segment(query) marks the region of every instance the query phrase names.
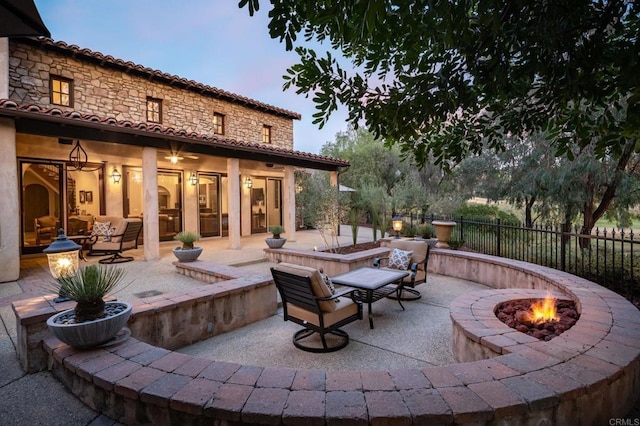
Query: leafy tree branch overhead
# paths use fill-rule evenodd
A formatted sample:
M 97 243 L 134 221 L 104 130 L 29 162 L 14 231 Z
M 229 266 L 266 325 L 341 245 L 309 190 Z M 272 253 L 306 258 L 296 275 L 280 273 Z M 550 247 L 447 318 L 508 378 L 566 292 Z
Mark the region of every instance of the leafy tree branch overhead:
M 570 148 L 575 142 L 585 147 L 595 141 L 598 154 L 620 153 L 630 140 L 637 142 L 640 131 L 640 40 L 640 3 L 627 0 L 567 0 L 563 1 L 479 0 L 458 1 L 362 0 L 325 1 L 307 0 L 271 0 L 269 35 L 284 42 L 288 50 L 296 50 L 301 60 L 287 71 L 284 87 L 312 97 L 316 105 L 315 122 L 321 127 L 341 102 L 349 109 L 349 123 L 356 127 L 363 124 L 390 145 L 398 144 L 404 155 L 413 156 L 420 165 L 431 159 L 446 167 L 487 148 L 498 152 L 505 149 L 502 137 L 544 131 L 554 140 L 557 155 L 572 156 Z M 320 40 L 352 62 L 348 70 L 330 51 L 320 54 L 298 42 L 300 35 L 305 41 Z M 260 8 L 260 0 L 240 0 L 238 4 L 252 15 Z

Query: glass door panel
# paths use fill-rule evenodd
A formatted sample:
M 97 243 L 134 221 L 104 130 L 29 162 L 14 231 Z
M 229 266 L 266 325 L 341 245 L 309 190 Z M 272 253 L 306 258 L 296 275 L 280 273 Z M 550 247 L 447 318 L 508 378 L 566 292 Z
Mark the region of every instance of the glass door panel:
M 158 170 L 158 201 L 159 213 L 158 217 L 159 225 L 159 237 L 160 241 L 167 241 L 172 240 L 175 235 L 182 230 L 182 173 L 177 171 L 166 171 Z M 143 204 L 142 169 L 133 167 L 123 167 L 124 181 L 123 195 L 124 199 L 124 211 L 125 217 L 144 217 Z
M 67 228 L 66 232 L 68 236 L 81 235 L 88 233 L 95 217 L 101 214 L 102 195 L 102 168 L 96 170 L 80 171 L 75 170 L 67 172 L 66 181 L 66 194 Z
M 268 227 L 276 225 L 282 225 L 282 181 L 279 179 L 267 179 L 267 221 Z
M 199 173 L 198 176 L 199 223 L 199 231 L 202 237 L 217 236 L 221 236 L 221 220 L 220 197 L 220 192 L 219 188 L 220 182 L 220 176 L 216 174 Z
M 224 237 L 229 235 L 229 223 L 228 218 L 229 214 L 228 203 L 228 180 L 227 176 L 221 175 L 220 180 L 221 180 L 221 184 L 220 188 L 221 192 L 220 203 L 221 208 L 222 226 L 222 236 Z
M 159 213 L 159 236 L 160 241 L 164 241 L 173 240 L 174 236 L 182 230 L 182 173 L 177 171 L 164 171 L 158 170 L 158 191 Z
M 266 202 L 266 179 L 262 178 L 254 178 L 251 189 L 251 233 L 263 233 L 267 231 Z
M 21 200 L 22 254 L 39 253 L 50 244 L 57 235 L 57 230 L 62 226 L 63 220 L 62 213 L 63 175 L 63 164 L 40 163 L 29 161 L 20 161 Z

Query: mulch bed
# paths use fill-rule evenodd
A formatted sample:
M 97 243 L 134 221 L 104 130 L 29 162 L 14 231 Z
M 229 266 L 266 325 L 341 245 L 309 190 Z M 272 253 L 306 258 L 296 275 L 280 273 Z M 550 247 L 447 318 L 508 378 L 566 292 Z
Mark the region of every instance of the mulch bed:
M 322 250 L 322 251 L 335 253 L 340 254 L 349 254 L 380 247 L 380 242 L 379 241 L 375 242 L 369 242 L 354 244 L 356 245 L 343 246 L 339 248 L 331 250 Z

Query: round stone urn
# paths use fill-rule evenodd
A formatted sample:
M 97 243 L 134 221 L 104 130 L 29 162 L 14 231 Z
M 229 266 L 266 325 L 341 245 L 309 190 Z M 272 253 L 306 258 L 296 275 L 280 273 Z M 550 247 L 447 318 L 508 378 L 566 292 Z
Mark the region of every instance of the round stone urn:
M 453 229 L 456 225 L 456 222 L 450 221 L 433 221 L 432 224 L 435 228 L 436 237 L 438 241 L 435 246 L 437 248 L 450 248 L 447 242 L 451 237 Z
M 94 347 L 109 343 L 125 326 L 132 312 L 132 306 L 129 302 L 113 301 L 105 303 L 105 317 L 96 320 L 79 323 L 74 323 L 75 315 L 73 309 L 67 310 L 51 316 L 47 321 L 47 325 L 50 331 L 61 341 L 71 346 L 82 349 Z
M 199 257 L 203 250 L 203 247 L 196 247 L 189 249 L 185 249 L 181 247 L 177 247 L 173 249 L 173 254 L 175 255 L 179 262 L 191 262 L 195 261 Z
M 279 249 L 277 248 L 282 248 L 286 241 L 286 238 L 266 238 L 265 241 L 270 248 Z

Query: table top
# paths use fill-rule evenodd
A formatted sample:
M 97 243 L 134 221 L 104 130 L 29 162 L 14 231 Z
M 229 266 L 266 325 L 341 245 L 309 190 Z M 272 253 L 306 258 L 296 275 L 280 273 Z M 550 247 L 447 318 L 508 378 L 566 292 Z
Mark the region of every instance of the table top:
M 333 283 L 361 289 L 375 290 L 386 285 L 400 280 L 409 275 L 409 271 L 403 271 L 399 270 L 395 271 L 386 269 L 381 269 L 370 267 L 364 267 L 345 273 L 330 278 Z

